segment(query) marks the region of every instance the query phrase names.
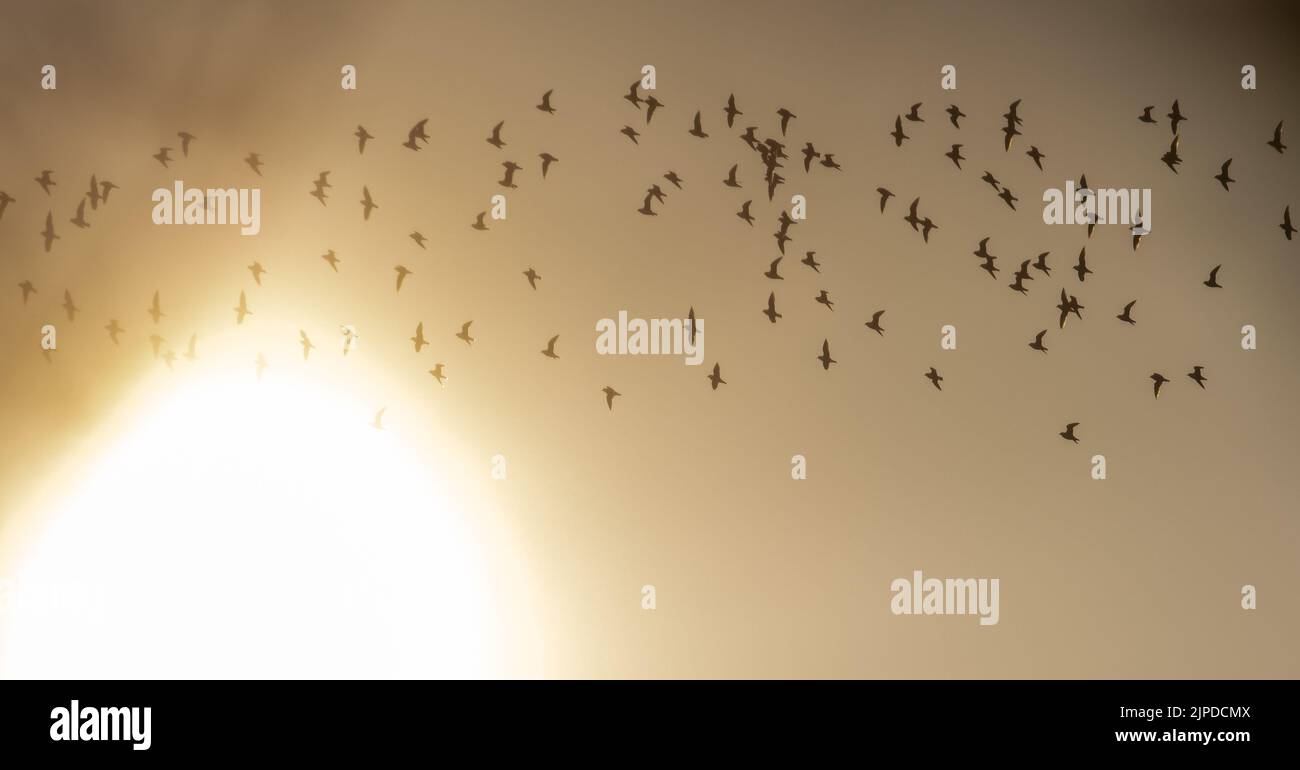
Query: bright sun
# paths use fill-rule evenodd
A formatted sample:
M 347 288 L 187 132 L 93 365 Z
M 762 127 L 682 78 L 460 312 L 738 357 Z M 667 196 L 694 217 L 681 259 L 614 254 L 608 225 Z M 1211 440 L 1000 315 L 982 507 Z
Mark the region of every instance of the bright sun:
M 194 381 L 161 400 L 150 399 L 110 432 L 90 463 L 77 463 L 57 476 L 51 504 L 36 506 L 37 534 L 20 550 L 21 561 L 7 569 L 7 614 L 0 642 L 0 676 L 56 678 L 269 677 L 455 677 L 497 675 L 500 637 L 479 539 L 440 475 L 393 431 L 369 427 L 373 408 L 320 388 L 313 380 L 255 382 L 250 375 Z

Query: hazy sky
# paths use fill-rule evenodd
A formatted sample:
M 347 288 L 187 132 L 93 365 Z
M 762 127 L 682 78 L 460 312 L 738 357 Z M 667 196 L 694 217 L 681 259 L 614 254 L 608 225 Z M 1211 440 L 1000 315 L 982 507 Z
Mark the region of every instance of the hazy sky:
M 351 395 L 361 422 L 385 405 L 387 429 L 440 450 L 437 470 L 508 533 L 497 557 L 521 575 L 496 610 L 511 626 L 512 673 L 563 676 L 1150 677 L 1296 677 L 1300 616 L 1297 509 L 1300 241 L 1286 242 L 1277 226 L 1296 194 L 1298 148 L 1280 156 L 1265 144 L 1278 120 L 1300 132 L 1295 6 L 1281 3 L 900 3 L 51 3 L 11 7 L 1 35 L 0 189 L 15 197 L 0 224 L 0 555 L 19 559 L 50 501 L 76 484 L 67 459 L 113 450 L 103 430 L 145 418 L 123 405 L 233 371 L 255 378 L 253 362 Z M 1134 254 L 1126 227 L 1044 226 L 1041 194 L 1085 173 L 1093 187 L 1151 188 L 1156 229 Z M 261 187 L 263 231 L 152 225 L 150 192 L 180 179 L 197 187 Z M 928 576 L 999 578 L 1000 623 L 982 628 L 973 617 L 891 616 L 890 582 L 920 569 Z M 596 355 L 594 324 L 604 317 L 682 318 L 691 306 L 706 322 L 705 367 L 672 358 Z M 779 107 L 791 109 L 784 183 L 769 204 L 758 157 L 737 138 L 746 125 L 779 137 Z M 808 197 L 808 219 L 793 227 L 780 282 L 767 279 L 778 215 L 795 192 Z M 121 185 L 83 231 L 69 223 L 93 173 Z M 658 69 L 654 122 L 621 98 L 646 63 Z M 197 333 L 201 363 L 168 371 L 147 342 L 156 331 L 178 352 Z M 1047 250 L 1052 268 L 1020 296 L 1006 286 L 1019 263 Z M 1163 165 L 1173 99 L 1184 112 L 1178 176 Z M 468 227 L 496 193 L 507 193 L 509 218 L 480 233 Z M 915 197 L 939 226 L 926 244 L 900 219 Z M 149 157 L 181 130 L 199 138 L 169 169 Z M 797 150 L 809 141 L 844 167 L 805 174 Z M 1004 152 L 1000 116 L 1019 98 L 1022 136 Z M 924 118 L 897 149 L 888 132 L 916 101 Z M 1061 331 L 1055 307 L 1062 286 L 1086 307 Z M 341 357 L 338 325 L 353 324 L 363 337 L 357 357 Z M 1002 272 L 992 281 L 971 253 L 985 236 Z M 1012 212 L 979 177 L 989 170 L 1020 199 Z M 423 117 L 432 140 L 417 154 L 399 144 Z M 653 183 L 668 193 L 655 218 L 636 213 Z M 43 360 L 39 329 L 56 323 L 60 350 Z M 307 194 L 325 169 L 334 185 L 327 207 Z M 50 210 L 61 238 L 46 255 L 39 233 Z M 498 187 L 504 160 L 519 162 L 518 190 Z M 1084 245 L 1093 274 L 1082 284 L 1069 269 Z M 1212 177 L 1230 156 L 1236 185 L 1226 194 Z M 238 327 L 232 310 L 243 290 L 255 315 Z M 358 201 L 365 185 L 381 208 L 363 222 Z M 40 90 L 41 65 L 58 66 L 58 90 Z M 721 110 L 731 93 L 744 113 L 729 130 Z M 68 289 L 83 313 L 68 324 L 59 305 Z M 773 326 L 760 313 L 772 291 L 784 318 Z M 358 90 L 339 89 L 342 65 L 358 67 Z M 156 290 L 168 315 L 155 327 L 146 312 Z M 839 364 L 825 372 L 815 359 L 825 338 Z M 417 355 L 408 340 L 419 322 L 432 346 Z M 1109 479 L 1089 478 L 1092 455 L 1106 455 Z M 957 90 L 940 90 L 940 67 L 957 67 Z M 1241 350 L 1242 325 L 1258 328 L 1259 349 Z M 957 327 L 958 349 L 940 350 L 942 325 Z M 46 168 L 58 183 L 48 198 L 32 179 Z M 1258 90 L 1240 88 L 1242 65 L 1258 68 Z M 299 330 L 318 343 L 311 362 L 301 361 Z M 360 123 L 375 137 L 360 156 L 352 133 Z M 793 454 L 807 457 L 808 479 L 790 479 Z M 1244 584 L 1258 588 L 1258 610 L 1240 608 Z M 102 328 L 112 318 L 127 329 L 118 348 Z M 713 392 L 704 376 L 716 361 L 727 384 Z M 749 198 L 758 221 L 748 228 L 734 213 Z M 642 585 L 657 587 L 657 609 L 641 609 Z M 957 142 L 967 159 L 959 172 L 943 154 Z M 507 458 L 508 479 L 488 477 L 496 454 Z M 921 376 L 933 365 L 946 378 L 939 393 Z M 956 130 L 942 110 L 952 103 L 968 115 Z M 1203 392 L 1185 376 L 1197 364 L 1210 379 Z M 1032 143 L 1046 155 L 1041 173 L 1023 153 Z M 260 179 L 241 160 L 251 151 L 264 159 Z M 245 266 L 257 260 L 269 270 L 258 287 Z M 104 501 L 104 517 L 121 515 L 130 501 Z M 503 119 L 504 149 L 483 141 Z M 686 133 L 699 109 L 708 140 Z M 394 265 L 415 271 L 394 294 Z M 1049 355 L 1025 347 L 1044 328 Z M 1134 298 L 1135 327 L 1114 318 Z M 1153 400 L 1150 373 L 1173 380 Z M 452 336 L 472 318 L 473 347 Z M 884 337 L 862 326 L 880 308 Z M 537 354 L 558 333 L 558 361 Z M 342 260 L 335 274 L 319 256 L 332 248 Z M 543 276 L 535 292 L 520 273 L 530 266 Z M 38 289 L 25 305 L 16 284 L 27 279 Z M 533 109 L 549 88 L 556 115 Z M 543 181 L 538 153 L 559 157 Z M 897 193 L 880 215 L 876 187 Z M 1077 446 L 1056 434 L 1079 421 Z M 661 178 L 670 168 L 685 180 L 680 191 Z M 734 163 L 743 188 L 721 184 Z M 798 263 L 815 249 L 821 274 Z M 1219 263 L 1219 291 L 1201 284 Z M 445 388 L 426 371 L 445 362 Z M 601 387 L 623 394 L 608 411 Z M 1150 104 L 1158 126 L 1135 119 Z M 834 311 L 812 300 L 824 288 Z

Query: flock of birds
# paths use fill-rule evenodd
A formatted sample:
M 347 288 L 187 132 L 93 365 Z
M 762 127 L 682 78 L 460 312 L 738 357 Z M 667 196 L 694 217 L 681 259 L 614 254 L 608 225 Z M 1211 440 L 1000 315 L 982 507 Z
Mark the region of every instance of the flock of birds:
M 736 135 L 737 119 L 745 115 L 732 94 L 721 108 L 727 131 L 738 137 L 757 158 L 769 203 L 775 200 L 776 191 L 785 181 L 788 133 L 797 116 L 787 108 L 775 110 L 776 130 L 763 136 L 758 125 L 749 125 Z M 642 132 L 627 124 L 620 131 L 635 147 L 657 113 L 667 107 L 653 92 L 644 94 L 637 80 L 621 98 L 645 116 Z M 86 205 L 95 213 L 119 186 L 93 175 L 70 223 L 81 229 L 89 227 Z M 782 209 L 773 235 L 779 254 L 763 275 L 773 281 L 785 280 L 779 269 L 798 222 Z M 1021 262 L 1008 288 L 1027 295 L 1025 282 L 1052 275 L 1048 251 Z M 800 151 L 804 174 L 842 172 L 834 153 L 821 151 L 809 140 Z M 1173 138 L 1162 160 L 1175 175 L 1181 163 L 1179 125 L 1188 120 L 1176 99 L 1167 115 Z M 920 102 L 896 116 L 889 134 L 897 148 L 912 140 L 906 127 L 925 122 Z M 921 197 L 915 197 L 901 219 L 927 243 L 939 225 L 920 211 Z M 670 197 L 658 180 L 649 186 L 637 212 L 646 217 L 658 216 Z M 1003 147 L 1008 153 L 1025 123 L 1020 113 L 1021 100 L 1015 100 L 1004 114 Z M 1071 315 L 1082 321 L 1084 304 L 1064 287 L 1060 288 L 1058 326 L 1062 330 Z M 980 261 L 978 267 L 996 281 L 999 258 L 988 249 L 992 237 L 983 237 L 973 253 Z M 430 140 L 427 117 L 412 126 L 401 146 L 418 153 Z M 326 207 L 331 199 L 330 171 L 321 171 L 307 192 Z M 988 170 L 981 178 L 1010 209 L 1020 199 Z M 700 141 L 713 139 L 701 110 L 694 113 L 686 133 Z M 149 337 L 154 355 L 171 367 L 177 355 L 156 332 Z M 499 186 L 516 190 L 518 173 L 525 169 L 513 160 L 505 160 Z M 508 146 L 502 120 L 493 126 L 485 140 L 500 151 Z M 1085 244 L 1072 269 L 1081 285 L 1094 271 L 1088 266 Z M 363 222 L 379 207 L 368 187 L 362 187 L 360 203 Z M 774 325 L 784 316 L 777 309 L 776 291 L 771 291 L 761 312 Z M 58 238 L 51 209 L 41 233 L 47 253 Z M 750 228 L 756 223 L 752 198 L 743 202 L 735 215 Z M 1278 122 L 1266 144 L 1281 155 L 1288 147 L 1282 142 L 1283 122 Z M 728 188 L 741 189 L 740 162 L 736 162 L 720 182 Z M 825 371 L 838 363 L 832 356 L 828 338 L 823 340 L 817 360 Z M 236 325 L 253 313 L 243 290 L 234 309 Z M 53 171 L 47 169 L 34 179 L 48 197 L 56 183 Z M 155 327 L 164 316 L 159 291 L 155 291 L 148 312 Z M 1231 157 L 1213 178 L 1227 191 L 1237 181 L 1229 176 Z M 188 157 L 197 137 L 187 131 L 178 132 L 181 157 Z M 166 169 L 175 161 L 174 148 L 163 146 L 152 157 Z M 964 144 L 954 142 L 944 155 L 961 171 Z M 359 155 L 375 137 L 359 124 L 354 134 Z M 417 354 L 429 343 L 421 321 L 410 340 Z M 883 308 L 864 323 L 866 328 L 884 337 Z M 126 330 L 115 317 L 104 327 L 115 346 Z M 542 180 L 560 159 L 547 152 L 538 155 Z M 399 292 L 413 271 L 401 263 L 395 266 L 395 290 Z M 676 191 L 683 189 L 687 180 L 671 169 L 661 178 Z M 953 103 L 945 111 L 953 128 L 959 130 L 965 113 Z M 553 90 L 547 90 L 535 109 L 554 116 Z M 1027 344 L 1030 349 L 1047 354 L 1045 327 Z M 820 275 L 822 264 L 810 249 L 799 263 Z M 264 163 L 259 153 L 250 153 L 243 161 L 260 177 Z M 879 186 L 879 211 L 884 216 L 895 193 Z M 713 391 L 726 383 L 716 362 L 707 377 Z M 1203 389 L 1207 381 L 1203 365 L 1195 365 L 1187 376 Z M 1024 154 L 1042 171 L 1045 154 L 1033 144 Z M 65 291 L 63 307 L 70 322 L 79 313 L 70 292 Z M 1280 228 L 1288 242 L 1295 232 L 1287 205 Z M 1157 371 L 1150 375 L 1156 398 L 1170 380 Z M 922 375 L 939 391 L 944 379 L 934 366 Z M 472 346 L 471 321 L 465 322 L 454 337 Z M 18 284 L 24 305 L 37 289 L 29 279 Z M 479 212 L 469 227 L 479 231 L 488 230 L 487 211 Z M 333 249 L 320 256 L 336 274 L 341 260 Z M 302 329 L 299 340 L 305 360 L 316 346 Z M 558 335 L 553 335 L 540 354 L 556 360 Z M 428 373 L 441 384 L 446 381 L 445 363 L 438 362 Z M 1134 299 L 1115 318 L 1133 326 Z M 0 219 L 17 199 L 0 190 Z M 1077 422 L 1069 422 L 1060 437 L 1078 443 Z M 256 261 L 247 267 L 258 287 L 266 269 Z M 833 312 L 834 302 L 825 288 L 813 300 Z M 531 266 L 521 272 L 535 291 L 541 276 Z M 609 411 L 620 393 L 608 385 L 602 389 Z M 196 358 L 197 334 L 190 337 L 184 355 L 189 361 Z M 1148 105 L 1137 119 L 1146 125 L 1159 123 Z M 1220 289 L 1218 265 L 1203 284 L 1210 289 Z M 356 331 L 344 326 L 344 356 L 350 349 Z M 418 248 L 425 249 L 426 237 L 417 230 L 408 235 Z M 1136 251 L 1145 232 L 1138 226 L 1133 229 L 1132 248 Z M 260 353 L 256 362 L 258 378 L 268 364 Z M 694 307 L 690 308 L 687 333 L 694 335 Z M 382 428 L 383 408 L 375 416 L 373 426 Z M 1087 178 L 1082 175 L 1077 187 L 1088 189 Z M 1089 240 L 1096 222 L 1086 225 Z

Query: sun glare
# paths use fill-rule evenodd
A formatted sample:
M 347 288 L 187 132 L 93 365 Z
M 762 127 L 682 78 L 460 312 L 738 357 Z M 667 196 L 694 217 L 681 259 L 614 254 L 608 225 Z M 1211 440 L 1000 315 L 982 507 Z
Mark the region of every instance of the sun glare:
M 480 540 L 431 461 L 406 445 L 398 432 L 370 427 L 371 409 L 306 379 L 256 382 L 250 372 L 240 377 L 197 379 L 160 399 L 145 399 L 99 441 L 89 463 L 77 462 L 57 475 L 58 488 L 32 509 L 39 519 L 17 562 L 7 568 L 0 673 L 6 677 L 94 678 L 213 677 L 463 677 L 497 675 L 500 635 Z

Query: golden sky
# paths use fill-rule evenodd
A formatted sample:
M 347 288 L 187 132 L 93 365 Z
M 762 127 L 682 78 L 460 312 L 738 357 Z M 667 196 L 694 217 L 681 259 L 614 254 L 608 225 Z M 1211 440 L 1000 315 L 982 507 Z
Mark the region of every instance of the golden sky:
M 1295 7 L 1279 3 L 894 3 L 733 3 L 32 3 L 10 8 L 1 35 L 0 189 L 15 197 L 0 223 L 0 564 L 22 564 L 60 503 L 106 455 L 133 461 L 116 443 L 176 392 L 224 398 L 212 382 L 256 382 L 256 356 L 269 362 L 262 385 L 330 392 L 362 427 L 384 406 L 384 423 L 475 520 L 492 577 L 503 674 L 578 677 L 1294 677 L 1300 616 L 1297 507 L 1300 246 L 1276 227 L 1296 194 L 1298 148 L 1280 155 L 1265 144 L 1278 121 L 1299 132 Z M 1083 174 L 1097 187 L 1151 188 L 1156 228 L 1134 253 L 1127 227 L 1043 225 L 1041 194 Z M 920 569 L 928 576 L 1000 578 L 1000 622 L 890 615 L 890 582 Z M 670 357 L 597 356 L 594 325 L 604 317 L 682 318 L 690 307 L 707 323 L 705 367 Z M 234 227 L 153 225 L 151 192 L 179 180 L 196 187 L 260 187 L 262 233 L 243 238 Z M 784 183 L 769 204 L 758 157 L 737 138 L 746 125 L 778 138 L 780 107 L 791 109 Z M 212 437 L 190 431 L 165 448 L 217 488 L 240 484 L 231 467 L 202 462 Z M 779 213 L 796 192 L 808 198 L 808 219 L 793 227 L 779 282 L 766 279 Z M 69 223 L 93 173 L 120 186 L 81 231 Z M 621 98 L 646 63 L 658 71 L 654 121 Z M 1006 287 L 1017 265 L 1047 250 L 1052 268 L 1020 296 Z M 169 368 L 150 351 L 154 332 L 179 354 L 196 333 L 200 360 Z M 1182 109 L 1180 174 L 1163 165 L 1173 99 Z M 916 196 L 939 227 L 925 244 L 900 218 Z M 496 193 L 507 194 L 509 218 L 480 233 L 468 227 Z M 257 490 L 249 490 L 252 515 L 227 523 L 237 543 L 258 540 Z M 844 167 L 804 172 L 798 151 L 808 140 Z M 1004 152 L 1001 115 L 1019 98 L 1022 136 Z M 132 491 L 95 502 L 104 521 L 132 514 Z M 1083 319 L 1056 328 L 1061 287 L 1084 304 Z M 985 236 L 1003 271 L 991 281 L 971 253 Z M 145 531 L 149 552 L 192 549 L 161 529 Z M 427 117 L 430 142 L 418 153 L 400 146 L 412 124 Z M 910 139 L 897 148 L 888 131 L 918 101 L 924 122 L 903 122 Z M 988 170 L 1017 195 L 1012 212 L 979 177 Z M 655 218 L 636 213 L 653 183 L 668 193 Z M 41 326 L 56 324 L 59 347 L 48 363 L 39 349 Z M 362 334 L 356 355 L 339 352 L 340 323 Z M 325 207 L 307 193 L 326 169 L 334 186 Z M 1069 269 L 1084 245 L 1093 274 L 1082 284 Z M 498 186 L 504 160 L 520 163 L 516 190 Z M 50 211 L 60 238 L 46 254 L 39 233 Z M 1226 193 L 1212 177 L 1230 156 L 1236 184 Z M 773 326 L 760 314 L 773 290 L 784 318 Z M 731 93 L 744 114 L 730 130 L 721 111 Z M 248 442 L 281 446 L 274 420 Z M 825 372 L 815 359 L 825 338 L 839 364 Z M 67 289 L 82 312 L 69 324 L 59 306 Z M 380 206 L 365 222 L 358 202 L 365 186 Z M 957 67 L 957 90 L 940 90 L 940 67 Z M 1241 350 L 1242 325 L 1258 328 L 1258 350 Z M 957 327 L 958 349 L 940 350 L 942 325 Z M 1108 479 L 1089 478 L 1092 455 L 1106 455 Z M 408 340 L 420 322 L 431 345 L 417 355 Z M 42 65 L 57 66 L 57 90 L 40 89 Z M 340 89 L 342 65 L 357 67 L 358 89 Z M 793 454 L 807 457 L 808 479 L 790 479 Z M 47 168 L 58 182 L 48 197 L 32 179 Z M 758 221 L 749 229 L 734 213 L 749 198 Z M 304 483 L 330 485 L 335 469 L 317 467 Z M 167 315 L 155 326 L 147 313 L 155 290 Z M 1257 67 L 1258 89 L 1240 88 L 1244 64 Z M 127 330 L 115 347 L 102 327 L 112 318 Z M 1241 609 L 1240 589 L 1257 587 L 1258 609 Z M 727 383 L 714 392 L 704 377 L 717 362 Z M 375 137 L 360 155 L 353 134 L 360 123 Z M 150 158 L 162 145 L 176 148 L 170 169 Z M 489 477 L 493 455 L 507 459 L 507 479 Z M 943 155 L 956 142 L 967 159 L 960 171 Z M 641 609 L 644 584 L 656 586 L 657 609 Z M 933 365 L 945 376 L 941 393 L 921 376 Z M 253 151 L 266 163 L 259 178 L 241 160 Z M 1046 155 L 1041 173 L 1023 153 L 1032 144 Z M 1113 318 L 1134 298 L 1136 327 Z M 952 103 L 967 115 L 955 129 L 942 110 Z M 503 119 L 504 149 L 483 141 Z M 882 308 L 883 338 L 862 326 Z M 257 260 L 268 270 L 259 287 L 245 267 Z M 1025 346 L 1046 328 L 1047 356 Z M 240 292 L 255 314 L 235 325 Z M 1150 373 L 1173 380 L 1153 400 Z M 185 517 L 194 500 L 174 495 L 175 516 Z M 698 109 L 708 140 L 687 134 Z M 537 354 L 558 333 L 558 361 Z M 395 294 L 393 267 L 415 271 Z M 472 318 L 472 348 L 453 336 Z M 882 217 L 876 187 L 896 193 Z M 549 88 L 555 115 L 533 109 Z M 319 257 L 332 248 L 341 260 L 337 274 Z M 1079 421 L 1077 446 L 1056 434 Z M 1205 391 L 1184 376 L 1204 365 Z M 303 362 L 300 330 L 318 346 Z M 539 152 L 559 159 L 541 179 Z M 177 131 L 198 137 L 181 157 Z M 736 163 L 742 189 L 721 184 Z M 1220 263 L 1219 291 L 1201 284 Z M 798 263 L 815 249 L 821 274 Z M 1150 104 L 1158 126 L 1135 119 Z M 445 362 L 443 388 L 427 372 Z M 623 394 L 607 410 L 603 386 Z M 292 520 L 310 529 L 310 506 Z M 835 310 L 812 301 L 824 289 Z

